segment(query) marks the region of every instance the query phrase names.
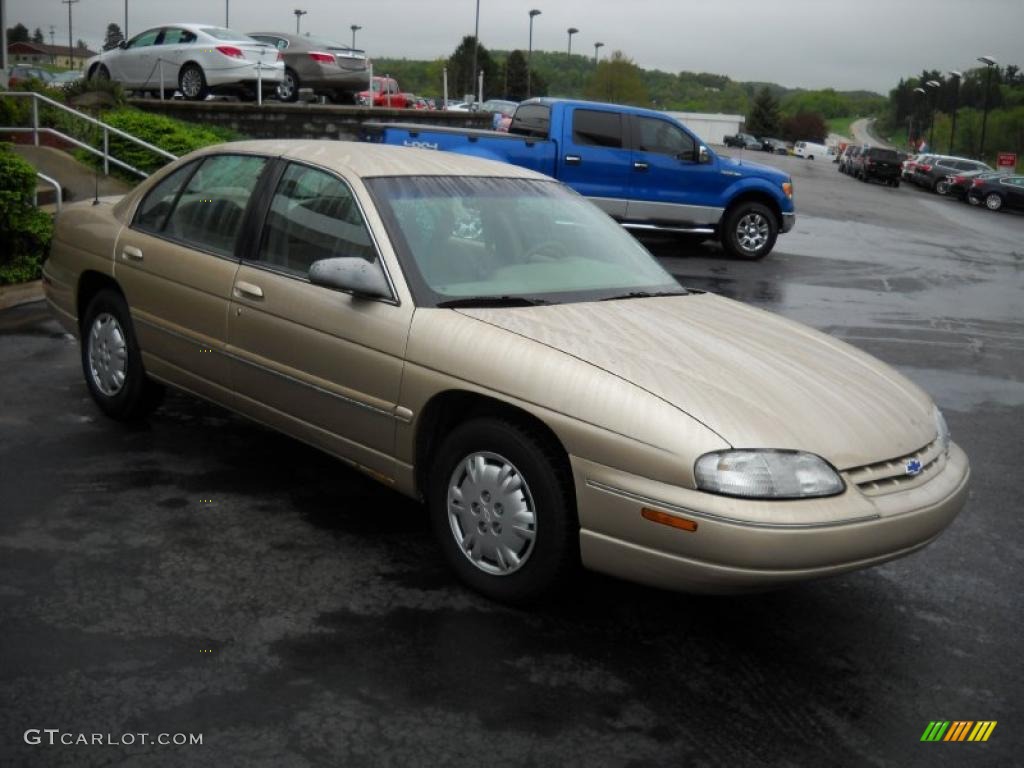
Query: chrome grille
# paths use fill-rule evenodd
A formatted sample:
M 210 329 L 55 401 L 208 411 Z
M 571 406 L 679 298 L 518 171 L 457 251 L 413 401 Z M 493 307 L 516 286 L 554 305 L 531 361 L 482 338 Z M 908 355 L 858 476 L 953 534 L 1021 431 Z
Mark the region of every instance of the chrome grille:
M 877 496 L 909 489 L 922 485 L 944 466 L 945 458 L 940 441 L 936 439 L 912 454 L 847 470 L 843 473 L 848 483 L 856 485 L 861 492 L 868 496 Z M 921 471 L 915 475 L 907 474 L 906 466 L 915 459 L 921 463 Z

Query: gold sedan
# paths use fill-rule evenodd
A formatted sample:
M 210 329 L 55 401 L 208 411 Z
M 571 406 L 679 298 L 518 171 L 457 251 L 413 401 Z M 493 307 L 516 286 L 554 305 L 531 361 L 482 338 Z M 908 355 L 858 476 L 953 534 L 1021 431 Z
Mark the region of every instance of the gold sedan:
M 939 536 L 965 503 L 970 467 L 929 396 L 903 376 L 862 352 L 804 326 L 711 294 L 685 290 L 634 240 L 598 209 L 556 181 L 524 169 L 448 153 L 342 142 L 238 142 L 209 148 L 170 165 L 123 198 L 68 206 L 59 218 L 44 278 L 49 305 L 65 326 L 80 337 L 85 381 L 99 408 L 115 419 L 139 418 L 158 404 L 164 384 L 204 397 L 328 452 L 400 492 L 425 501 L 444 556 L 465 583 L 498 600 L 530 601 L 564 579 L 579 565 L 645 583 L 680 590 L 719 592 L 759 589 L 869 566 L 912 552 Z

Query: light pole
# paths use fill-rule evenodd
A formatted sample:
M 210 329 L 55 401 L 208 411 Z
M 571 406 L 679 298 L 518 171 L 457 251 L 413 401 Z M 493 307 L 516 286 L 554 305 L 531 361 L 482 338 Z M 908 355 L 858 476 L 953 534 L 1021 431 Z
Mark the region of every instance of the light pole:
M 477 66 L 479 42 L 478 38 L 479 34 L 480 0 L 476 0 L 476 8 L 473 45 L 472 68 L 470 78 L 470 84 L 472 92 L 476 94 L 475 80 L 477 76 Z M 473 101 L 475 104 L 475 95 Z
M 528 55 L 528 71 L 527 98 L 532 97 L 532 38 L 533 22 L 535 17 L 541 14 L 541 10 L 533 9 L 529 11 L 529 32 Z
M 603 42 L 594 42 L 595 52 L 595 68 L 598 63 L 599 53 L 599 49 L 605 45 Z
M 6 31 L 7 25 L 6 0 L 0 0 L 0 85 L 6 89 L 8 85 L 7 60 L 7 36 Z M 51 46 L 52 44 L 52 31 L 51 33 Z
M 933 94 L 928 100 L 930 108 L 930 118 L 929 139 L 928 144 L 931 150 L 933 146 L 934 136 L 934 126 L 936 106 L 935 101 L 936 100 Z M 938 89 L 942 86 L 938 81 L 930 80 L 924 84 L 928 87 L 934 89 Z
M 992 57 L 987 55 L 978 57 L 978 61 L 986 65 L 987 69 L 984 104 L 979 154 L 979 159 L 984 159 L 984 150 L 987 121 L 987 117 L 989 106 L 990 87 L 992 70 L 997 64 L 996 60 Z
M 572 36 L 580 31 L 574 27 L 571 27 L 567 29 L 568 35 L 568 49 L 567 58 L 571 60 L 571 48 Z
M 62 3 L 68 5 L 69 33 L 69 59 L 70 69 L 74 70 L 74 54 L 72 28 L 72 5 L 80 1 L 78 0 L 61 0 Z
M 948 154 L 953 155 L 953 151 L 958 108 L 958 94 L 962 73 L 958 71 L 954 70 L 949 72 L 950 76 L 955 79 L 955 82 L 951 120 L 951 128 Z
M 912 142 L 914 138 L 913 121 L 916 111 L 916 105 L 912 103 L 911 116 L 911 127 L 910 132 Z M 915 87 L 912 92 L 922 94 L 927 100 L 927 93 L 923 87 Z M 919 145 L 915 145 L 914 149 L 916 153 L 919 148 Z
M 124 5 L 124 19 L 123 40 L 126 42 L 128 38 L 128 0 L 125 0 Z
M 229 4 L 230 0 L 225 0 L 225 27 L 228 28 L 230 27 L 229 20 Z
M 308 11 L 297 9 L 295 9 L 294 12 L 296 19 L 296 35 L 300 34 L 300 20 L 302 16 L 307 14 Z
M 356 48 L 356 32 L 363 28 L 359 25 L 354 24 L 350 27 L 352 34 L 352 44 L 351 46 L 353 50 Z

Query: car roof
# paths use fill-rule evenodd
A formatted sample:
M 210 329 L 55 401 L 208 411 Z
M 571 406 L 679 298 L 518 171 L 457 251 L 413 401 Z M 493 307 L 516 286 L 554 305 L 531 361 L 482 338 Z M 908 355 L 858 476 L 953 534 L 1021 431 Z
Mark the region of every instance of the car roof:
M 215 145 L 199 151 L 193 156 L 234 151 L 262 154 L 296 160 L 348 173 L 362 178 L 386 176 L 452 175 L 551 180 L 540 173 L 509 164 L 447 152 L 360 142 L 325 140 L 251 140 Z

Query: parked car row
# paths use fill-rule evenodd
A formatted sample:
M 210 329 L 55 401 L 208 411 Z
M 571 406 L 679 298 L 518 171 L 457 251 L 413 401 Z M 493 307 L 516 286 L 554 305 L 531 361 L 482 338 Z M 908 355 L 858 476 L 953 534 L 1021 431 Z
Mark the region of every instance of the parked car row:
M 751 150 L 768 152 L 773 154 L 790 155 L 794 146 L 774 137 L 758 137 L 752 134 L 741 132 L 734 135 L 725 136 L 723 142 L 725 146 Z
M 16 64 L 8 69 L 8 86 L 12 88 L 22 83 L 37 80 L 54 89 L 62 89 L 82 78 L 82 73 L 78 71 L 52 72 L 41 67 L 23 64 Z
M 903 178 L 918 186 L 941 194 L 946 186 L 946 177 L 964 172 L 992 172 L 992 168 L 983 162 L 966 158 L 929 154 L 920 154 L 907 159 L 904 164 L 902 171 Z
M 877 180 L 889 186 L 898 187 L 900 183 L 900 175 L 902 166 L 900 157 L 896 150 L 865 145 L 848 145 L 838 157 L 838 171 L 852 176 L 866 182 Z

